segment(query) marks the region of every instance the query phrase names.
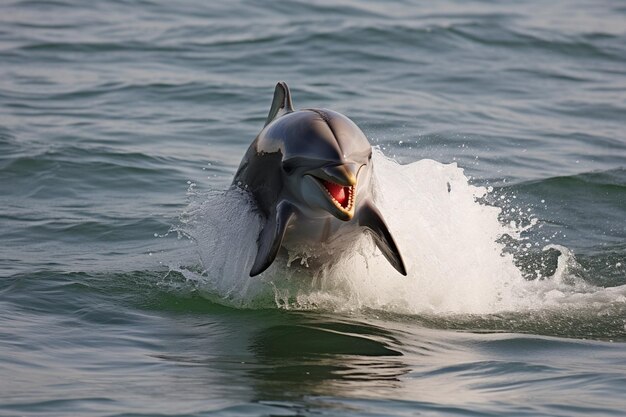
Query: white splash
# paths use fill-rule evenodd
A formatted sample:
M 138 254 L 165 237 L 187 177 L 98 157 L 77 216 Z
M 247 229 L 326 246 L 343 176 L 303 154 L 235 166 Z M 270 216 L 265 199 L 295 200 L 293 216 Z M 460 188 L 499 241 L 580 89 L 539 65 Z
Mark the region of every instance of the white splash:
M 462 169 L 455 164 L 446 165 L 430 160 L 423 160 L 401 166 L 376 150 L 374 157 L 376 184 L 375 199 L 395 238 L 407 266 L 409 276 L 403 277 L 392 268 L 366 234 L 352 246 L 339 253 L 333 263 L 317 269 L 309 268 L 306 256 L 295 254 L 280 257 L 259 277 L 250 278 L 248 274 L 256 253 L 256 242 L 262 219 L 255 211 L 251 200 L 244 194 L 234 191 L 211 194 L 202 201 L 191 205 L 185 216 L 185 231 L 196 241 L 203 272 L 182 271 L 209 299 L 230 305 L 247 308 L 273 307 L 290 308 L 318 308 L 343 311 L 369 308 L 402 313 L 474 313 L 479 314 L 526 309 L 558 304 L 597 293 L 600 289 L 581 282 L 567 282 L 568 268 L 575 260 L 567 248 L 551 246 L 562 253 L 554 277 L 528 282 L 514 263 L 513 256 L 504 252 L 504 245 L 497 240 L 506 233 L 514 237 L 519 234 L 514 225 L 504 225 L 497 219 L 502 209 L 477 202 L 488 192 L 486 188 L 470 185 Z M 626 290 L 619 287 L 608 292 L 619 291 L 623 299 Z M 613 300 L 617 294 L 605 294 Z

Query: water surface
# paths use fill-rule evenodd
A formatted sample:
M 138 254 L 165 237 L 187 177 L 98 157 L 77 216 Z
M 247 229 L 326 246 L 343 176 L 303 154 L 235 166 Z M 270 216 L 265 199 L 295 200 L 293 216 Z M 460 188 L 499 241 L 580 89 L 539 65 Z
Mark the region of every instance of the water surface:
M 273 2 L 215 2 L 10 0 L 0 4 L 0 406 L 0 415 L 177 416 L 327 415 L 332 416 L 449 415 L 456 416 L 622 416 L 626 407 L 626 71 L 626 9 L 620 1 L 494 2 Z M 387 220 L 410 257 L 410 275 L 404 281 L 376 257 L 344 257 L 321 277 L 280 264 L 256 282 L 239 279 L 253 235 L 248 211 L 223 196 L 246 148 L 263 125 L 277 80 L 290 84 L 296 107 L 328 107 L 349 115 L 379 149 L 376 158 Z M 215 247 L 215 236 L 233 236 L 225 246 Z

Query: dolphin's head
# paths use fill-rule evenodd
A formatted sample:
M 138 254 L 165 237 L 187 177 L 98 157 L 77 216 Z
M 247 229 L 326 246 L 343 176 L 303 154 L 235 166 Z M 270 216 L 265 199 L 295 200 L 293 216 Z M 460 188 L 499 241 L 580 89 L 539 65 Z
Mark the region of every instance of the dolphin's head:
M 334 111 L 323 109 L 306 109 L 285 114 L 275 119 L 264 128 L 257 140 L 257 153 L 281 153 L 281 173 L 283 177 L 284 193 L 291 201 L 310 216 L 321 217 L 331 215 L 341 220 L 347 221 L 352 219 L 360 196 L 369 191 L 370 164 L 372 149 L 364 133 L 347 117 Z

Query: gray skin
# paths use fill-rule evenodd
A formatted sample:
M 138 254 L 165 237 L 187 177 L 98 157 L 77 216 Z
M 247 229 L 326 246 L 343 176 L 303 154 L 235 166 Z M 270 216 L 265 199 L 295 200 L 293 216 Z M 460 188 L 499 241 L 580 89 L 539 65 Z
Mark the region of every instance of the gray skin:
M 385 257 L 398 272 L 406 276 L 406 269 L 396 244 L 372 198 L 372 149 L 363 132 L 347 117 L 331 110 L 321 109 L 309 109 L 294 111 L 289 90 L 285 83 L 279 82 L 276 87 L 272 104 L 265 126 L 249 147 L 234 177 L 233 186 L 251 193 L 265 220 L 257 241 L 258 251 L 249 276 L 258 275 L 271 265 L 281 247 L 293 249 L 305 246 L 313 248 L 323 243 L 328 244 L 332 251 L 341 251 L 345 244 L 356 239 L 362 232 L 369 232 Z M 329 183 L 331 187 L 342 187 L 348 197 L 343 204 L 334 199 L 328 190 Z

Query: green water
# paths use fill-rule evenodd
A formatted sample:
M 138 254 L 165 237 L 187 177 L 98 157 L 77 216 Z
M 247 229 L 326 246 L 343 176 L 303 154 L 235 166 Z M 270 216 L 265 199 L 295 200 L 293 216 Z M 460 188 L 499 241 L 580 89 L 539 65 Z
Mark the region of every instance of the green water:
M 626 408 L 626 9 L 620 1 L 421 2 L 214 2 L 11 0 L 0 3 L 0 413 L 7 416 L 310 416 L 491 416 L 621 416 Z M 410 274 L 404 281 L 372 256 L 368 269 L 352 268 L 349 252 L 322 278 L 307 269 L 278 265 L 254 283 L 237 274 L 247 260 L 238 251 L 252 242 L 245 209 L 222 197 L 247 147 L 263 125 L 276 81 L 289 82 L 296 107 L 330 107 L 355 120 L 382 154 L 377 154 L 388 221 L 408 257 Z M 451 183 L 455 202 L 436 193 Z M 209 243 L 218 238 L 228 243 L 222 253 Z M 486 194 L 474 201 L 474 187 L 485 187 Z M 382 153 L 403 165 L 385 163 Z

